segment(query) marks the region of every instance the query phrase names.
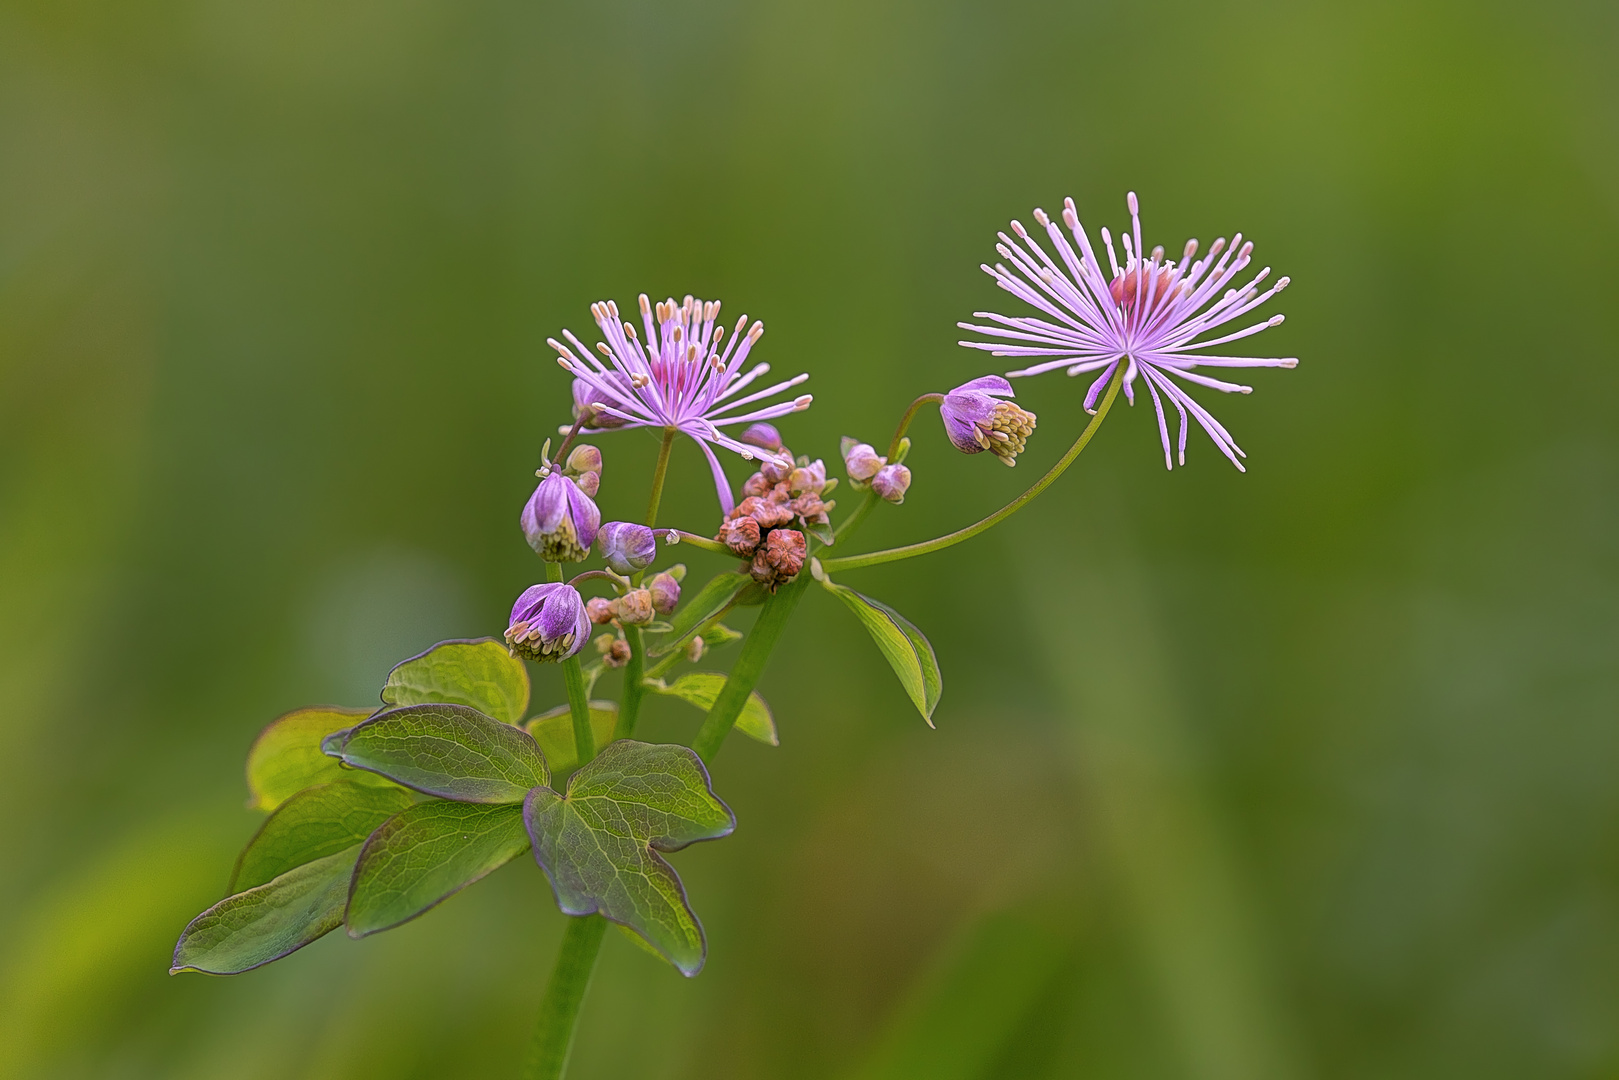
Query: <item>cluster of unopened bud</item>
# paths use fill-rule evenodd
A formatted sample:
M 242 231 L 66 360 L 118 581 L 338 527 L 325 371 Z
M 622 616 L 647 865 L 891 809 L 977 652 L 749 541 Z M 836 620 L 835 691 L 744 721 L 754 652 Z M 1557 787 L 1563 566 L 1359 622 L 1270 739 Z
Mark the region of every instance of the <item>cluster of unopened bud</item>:
M 599 490 L 603 461 L 600 451 L 594 445 L 582 444 L 573 448 L 562 467 L 563 474 L 575 481 L 579 488 L 585 495 L 594 498 Z
M 901 449 L 892 463 L 884 456 L 878 454 L 872 445 L 844 436 L 841 447 L 846 473 L 854 489 L 863 490 L 869 488 L 886 501 L 896 504 L 902 502 L 911 481 L 910 469 L 900 463 L 910 447 L 908 438 L 901 441 Z
M 604 633 L 594 638 L 594 644 L 605 666 L 611 668 L 622 668 L 627 664 L 632 654 L 630 645 L 624 638 L 610 633 Z
M 827 478 L 823 460 L 795 459 L 770 426 L 761 424 L 750 428 L 742 438 L 772 454 L 742 485 L 743 499 L 727 515 L 716 538 L 739 556 L 751 557 L 750 572 L 755 580 L 772 588 L 800 573 L 807 553 L 806 531 L 830 540 L 830 512 L 836 504 L 824 498 L 838 483 Z
M 652 623 L 656 616 L 672 614 L 678 604 L 685 567 L 678 564 L 669 570 L 657 574 L 644 586 L 631 588 L 616 598 L 594 597 L 585 602 L 585 612 L 592 625 L 603 626 L 615 622 L 623 626 L 643 626 Z

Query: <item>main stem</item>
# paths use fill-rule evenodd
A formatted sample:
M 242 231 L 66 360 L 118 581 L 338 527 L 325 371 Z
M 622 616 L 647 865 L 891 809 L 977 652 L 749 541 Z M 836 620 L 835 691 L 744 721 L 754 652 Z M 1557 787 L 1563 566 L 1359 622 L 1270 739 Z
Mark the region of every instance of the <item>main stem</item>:
M 618 721 L 614 733 L 615 738 L 624 739 L 634 734 L 640 705 L 645 692 L 643 682 L 645 667 L 645 651 L 644 636 L 640 627 L 626 627 L 626 639 L 631 651 L 625 667 L 624 687 Z M 674 428 L 665 428 L 654 472 L 645 525 L 655 529 L 673 443 L 676 432 Z M 638 586 L 645 573 L 637 572 L 633 579 Z
M 972 525 L 932 540 L 871 553 L 821 560 L 823 569 L 828 572 L 857 569 L 926 554 L 949 547 L 983 533 L 1017 511 L 1044 491 L 1069 467 L 1092 438 L 1106 416 L 1119 391 L 1122 376 L 1122 372 L 1114 376 L 1095 415 L 1076 441 L 1056 464 L 1024 493 L 993 514 Z
M 766 600 L 759 616 L 744 643 L 737 661 L 691 745 L 705 763 L 711 762 L 736 720 L 762 674 L 770 655 L 811 579 L 810 571 L 806 568 Z
M 539 1019 L 522 1075 L 523 1080 L 560 1080 L 566 1068 L 580 1008 L 588 986 L 606 927 L 606 920 L 600 915 L 568 918 L 553 974 L 541 1006 Z

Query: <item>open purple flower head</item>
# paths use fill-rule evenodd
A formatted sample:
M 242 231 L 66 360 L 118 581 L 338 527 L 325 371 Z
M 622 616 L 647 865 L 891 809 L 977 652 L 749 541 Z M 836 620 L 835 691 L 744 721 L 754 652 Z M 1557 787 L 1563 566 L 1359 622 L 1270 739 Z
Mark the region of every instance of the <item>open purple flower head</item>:
M 715 324 L 721 304 L 687 297 L 679 304 L 671 298 L 654 306 L 644 293 L 638 298 L 646 338 L 644 343 L 633 324 L 621 319 L 616 303 L 604 300 L 591 308 L 604 339 L 593 352 L 568 330 L 563 333 L 569 344 L 548 340 L 559 353 L 559 364 L 575 376 L 574 397 L 578 409 L 589 403 L 597 409 L 588 433 L 610 428 L 652 427 L 677 429 L 697 442 L 709 462 L 723 510 L 728 513 L 735 502 L 713 446 L 724 447 L 749 460 L 770 454 L 720 430 L 768 420 L 807 408 L 812 400 L 808 394 L 770 404 L 762 402 L 807 380 L 805 373 L 746 395 L 741 392 L 769 371 L 769 364 L 759 363 L 744 373 L 742 369 L 750 351 L 763 332 L 762 323 L 741 317 L 727 342 L 724 327 Z
M 1016 455 L 1023 450 L 1036 422 L 1036 416 L 1009 401 L 997 400 L 1014 396 L 1010 383 L 1000 376 L 986 375 L 970 381 L 949 392 L 940 404 L 940 413 L 948 438 L 959 451 L 970 454 L 989 450 L 1006 465 L 1015 465 Z
M 540 483 L 522 511 L 520 522 L 528 542 L 544 560 L 556 562 L 582 561 L 594 541 L 601 522 L 600 512 L 591 498 L 584 493 L 574 481 L 558 470 L 552 470 Z
M 1089 412 L 1120 364 L 1124 364 L 1123 391 L 1133 405 L 1136 380 L 1144 381 L 1155 406 L 1167 468 L 1175 464 L 1163 402 L 1166 397 L 1179 414 L 1178 459 L 1184 465 L 1189 413 L 1240 471 L 1244 454 L 1224 427 L 1186 392 L 1177 380 L 1227 392 L 1250 393 L 1252 388 L 1199 373 L 1195 368 L 1295 367 L 1298 359 L 1211 355 L 1202 351 L 1251 336 L 1283 322 L 1281 314 L 1205 340 L 1196 339 L 1256 309 L 1289 284 L 1285 276 L 1264 292 L 1257 291 L 1270 272 L 1268 266 L 1238 288 L 1227 286 L 1250 265 L 1253 244 L 1236 234 L 1228 247 L 1224 238 L 1217 239 L 1204 258 L 1194 260 L 1199 242 L 1188 240 L 1179 263 L 1164 260 L 1164 248 L 1143 249 L 1138 199 L 1132 191 L 1127 198 L 1133 230 L 1120 237 L 1126 258 L 1121 266 L 1108 229 L 1099 232 L 1109 258 L 1111 277 L 1103 272 L 1071 198 L 1065 201 L 1062 219 L 1079 248 L 1078 252 L 1043 210 L 1035 209 L 1034 218 L 1045 230 L 1061 262 L 1057 262 L 1017 220 L 1010 224 L 1016 239 L 1002 232 L 997 250 L 1009 265 L 982 266 L 1002 288 L 1050 317 L 1008 317 L 992 312 L 974 313 L 996 325 L 958 324 L 965 329 L 1003 339 L 996 342 L 962 341 L 961 345 L 989 351 L 995 356 L 1040 358 L 1029 367 L 1007 373 L 1014 378 L 1064 368 L 1070 376 L 1097 372 L 1084 403 Z
M 537 662 L 559 661 L 577 654 L 588 638 L 592 625 L 580 594 L 573 586 L 561 583 L 543 583 L 532 586 L 523 592 L 513 607 L 505 636 L 509 649 L 515 654 Z

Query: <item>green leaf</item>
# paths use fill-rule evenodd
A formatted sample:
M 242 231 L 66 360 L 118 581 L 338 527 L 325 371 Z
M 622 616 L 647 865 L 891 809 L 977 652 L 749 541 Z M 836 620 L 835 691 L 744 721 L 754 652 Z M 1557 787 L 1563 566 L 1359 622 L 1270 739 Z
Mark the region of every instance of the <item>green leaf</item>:
M 239 856 L 227 891 L 234 893 L 263 884 L 300 865 L 342 851 L 361 842 L 386 819 L 414 803 L 413 794 L 395 785 L 378 786 L 347 779 L 304 789 L 287 800 L 269 817 Z
M 822 585 L 840 598 L 857 616 L 895 672 L 906 692 L 931 727 L 931 717 L 942 692 L 942 679 L 931 644 L 917 628 L 892 608 L 851 589 L 823 580 Z
M 550 878 L 559 908 L 569 915 L 601 914 L 634 930 L 685 975 L 693 976 L 701 969 L 707 950 L 701 927 L 687 900 L 678 875 L 658 853 L 673 851 L 697 841 L 727 836 L 736 827 L 733 813 L 713 794 L 707 773 L 695 753 L 686 747 L 621 740 L 611 744 L 570 778 L 565 798 L 544 787 L 533 789 L 525 803 L 524 817 L 538 863 Z
M 270 963 L 321 937 L 342 923 L 350 877 L 361 846 L 356 844 L 344 850 L 297 866 L 267 883 L 227 897 L 198 915 L 183 931 L 174 951 L 170 974 L 189 969 L 211 974 L 236 974 Z
M 570 707 L 565 704 L 532 717 L 523 726 L 536 740 L 555 773 L 568 772 L 577 765 L 577 754 L 572 725 Z M 612 741 L 618 720 L 618 706 L 615 702 L 603 700 L 589 700 L 594 746 L 604 746 Z
M 726 681 L 725 674 L 706 672 L 689 672 L 669 684 L 660 679 L 643 679 L 643 685 L 657 693 L 680 698 L 706 712 L 711 709 Z M 770 746 L 779 746 L 779 739 L 772 715 L 764 699 L 756 691 L 751 693 L 734 725 L 736 730 Z
M 321 751 L 321 740 L 333 732 L 351 727 L 370 714 L 371 710 L 316 706 L 289 712 L 271 722 L 258 736 L 248 754 L 246 773 L 251 796 L 249 806 L 254 809 L 273 810 L 292 795 L 306 787 L 355 776 Z
M 383 703 L 397 706 L 436 703 L 464 705 L 510 725 L 520 723 L 527 709 L 530 693 L 529 675 L 523 661 L 510 655 L 506 646 L 490 638 L 441 642 L 420 655 L 404 661 L 391 670 L 382 692 Z
M 348 731 L 329 736 L 322 745 L 325 752 L 357 768 L 373 771 L 414 789 L 454 801 L 481 803 L 521 803 L 529 789 L 549 782 L 546 760 L 532 737 L 522 729 L 496 721 L 464 705 L 428 704 L 404 707 L 379 714 Z
M 530 848 L 520 805 L 488 805 L 432 800 L 409 807 L 382 824 L 366 841 L 355 866 L 346 917 L 348 936 L 358 938 L 396 926 L 417 916 Z
M 728 570 L 718 575 L 705 584 L 702 589 L 687 598 L 670 620 L 670 628 L 667 639 L 649 652 L 650 656 L 663 656 L 682 646 L 701 626 L 717 616 L 728 607 L 737 596 L 754 583 L 749 575 Z
M 699 634 L 704 640 L 706 646 L 710 649 L 719 647 L 741 639 L 743 635 L 739 632 L 716 620 L 711 620 L 700 629 Z

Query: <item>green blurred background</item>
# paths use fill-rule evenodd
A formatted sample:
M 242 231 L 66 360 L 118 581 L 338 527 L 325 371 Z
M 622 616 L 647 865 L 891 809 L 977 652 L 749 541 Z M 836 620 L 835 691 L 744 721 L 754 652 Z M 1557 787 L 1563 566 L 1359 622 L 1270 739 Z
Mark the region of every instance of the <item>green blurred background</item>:
M 1614 247 L 1619 231 L 1619 17 L 1612 5 L 1413 2 L 556 4 L 491 0 L 7 0 L 0 8 L 0 978 L 0 1075 L 22 1077 L 511 1077 L 562 929 L 541 873 L 520 861 L 408 927 L 357 943 L 336 934 L 274 966 L 230 980 L 164 974 L 177 931 L 218 894 L 254 819 L 243 807 L 242 756 L 262 723 L 306 702 L 371 703 L 389 664 L 441 638 L 499 633 L 513 595 L 542 574 L 515 525 L 543 439 L 566 415 L 567 380 L 543 343 L 600 298 L 697 293 L 767 322 L 758 357 L 812 377 L 816 406 L 782 425 L 793 449 L 833 458 L 840 434 L 883 439 L 907 400 L 990 369 L 956 342 L 955 320 L 1010 301 L 978 270 L 1007 219 L 1074 195 L 1090 227 L 1122 225 L 1126 189 L 1141 193 L 1150 245 L 1244 231 L 1292 286 L 1261 352 L 1302 357 L 1296 372 L 1255 372 L 1252 397 L 1202 394 L 1251 455 L 1243 477 L 1196 432 L 1187 469 L 1164 472 L 1150 408 L 1119 409 L 1058 488 L 996 533 L 933 558 L 843 576 L 901 609 L 933 637 L 947 680 L 930 732 L 846 610 L 812 594 L 763 683 L 783 733 L 780 749 L 734 741 L 714 773 L 742 823 L 735 837 L 675 857 L 711 938 L 708 970 L 690 982 L 613 936 L 586 1005 L 572 1077 L 935 1078 L 1619 1077 L 1619 450 Z M 1018 471 L 955 455 L 924 419 L 907 504 L 873 519 L 859 546 L 918 539 L 979 517 L 1044 469 L 1081 427 L 1084 383 L 1054 375 L 1019 385 L 1041 428 Z M 643 504 L 654 436 L 605 436 L 604 513 L 632 517 Z M 716 523 L 706 471 L 689 443 L 676 456 L 667 518 L 700 532 Z M 658 702 L 645 730 L 689 739 L 698 714 Z M 563 700 L 556 671 L 536 671 L 536 709 Z

